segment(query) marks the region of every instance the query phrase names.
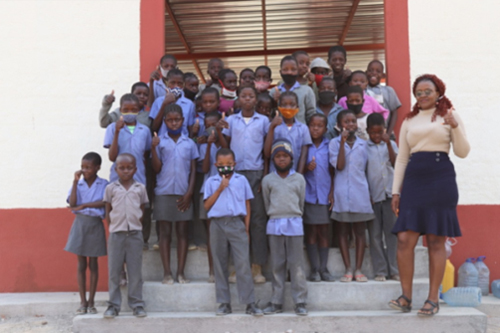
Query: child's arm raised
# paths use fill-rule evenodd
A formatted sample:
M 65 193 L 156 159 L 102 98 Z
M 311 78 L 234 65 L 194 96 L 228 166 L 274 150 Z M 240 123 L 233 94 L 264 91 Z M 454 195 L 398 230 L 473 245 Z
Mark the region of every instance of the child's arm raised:
M 150 109 L 155 99 L 154 88 L 154 82 L 161 79 L 161 73 L 158 65 L 157 68 L 152 73 L 150 76 L 149 85 L 149 90 L 150 90 L 147 103 L 147 105 Z
M 303 174 L 305 173 L 305 168 L 308 154 L 309 146 L 307 145 L 303 145 L 301 149 L 301 153 L 299 159 L 297 167 L 297 172 Z
M 74 177 L 73 184 L 69 198 L 68 202 L 70 208 L 76 207 L 77 203 L 77 188 L 80 177 L 81 179 L 82 172 L 83 171 L 79 170 L 75 172 Z
M 279 111 L 276 111 L 276 114 L 269 126 L 269 129 L 265 139 L 264 148 L 264 154 L 265 158 L 270 158 L 271 156 L 272 144 L 274 140 L 274 131 L 276 127 L 282 124 L 283 120 L 280 115 Z
M 154 136 L 152 140 L 152 148 L 151 152 L 152 156 L 152 165 L 153 171 L 157 174 L 161 171 L 162 167 L 162 163 L 158 155 L 156 147 L 159 145 L 160 141 L 159 137 L 158 137 L 156 132 L 154 132 Z
M 152 125 L 152 130 L 157 132 L 160 128 L 162 124 L 164 116 L 164 111 L 166 106 L 170 104 L 175 103 L 176 99 L 174 94 L 172 92 L 168 91 L 166 95 L 158 113 L 154 119 Z
M 194 187 L 196 172 L 196 159 L 192 159 L 190 163 L 190 172 L 188 189 L 186 193 L 177 201 L 177 206 L 179 210 L 183 212 L 187 210 L 191 204 Z
M 214 193 L 204 201 L 204 207 L 207 212 L 209 211 L 218 199 L 223 190 L 228 187 L 229 183 L 229 179 L 224 175 L 223 174 L 222 179 L 220 185 Z
M 119 120 L 116 122 L 115 131 L 113 138 L 113 140 L 111 146 L 109 147 L 108 156 L 110 160 L 110 161 L 115 162 L 119 152 L 118 147 L 118 142 L 119 134 L 120 130 L 124 127 L 125 124 L 123 120 L 123 119 L 122 115 Z
M 115 101 L 114 90 L 112 90 L 111 94 L 105 96 L 102 103 L 102 106 L 99 113 L 99 119 L 100 127 L 105 128 L 114 121 L 116 121 L 116 117 L 114 120 L 113 118 L 113 114 L 110 114 L 109 112 L 114 101 Z
M 388 150 L 389 158 L 390 162 L 392 167 L 394 167 L 397 155 L 393 148 L 390 138 L 388 133 L 384 133 L 382 136 L 382 142 L 383 140 L 386 144 Z
M 345 167 L 345 144 L 347 139 L 349 135 L 349 133 L 347 130 L 343 129 L 341 133 L 341 137 L 337 162 L 336 168 L 338 171 L 342 171 Z
M 205 155 L 202 164 L 202 172 L 205 174 L 209 173 L 211 166 L 211 160 L 210 162 L 211 154 L 211 147 L 213 142 L 215 142 L 215 135 L 213 132 L 208 138 L 208 142 L 206 148 Z
M 229 130 L 229 124 L 226 120 L 225 118 L 225 114 L 223 112 L 222 117 L 216 124 L 216 129 L 219 140 L 219 142 L 222 148 L 229 148 L 230 142 L 230 136 L 227 136 L 223 134 L 222 129 L 226 129 Z

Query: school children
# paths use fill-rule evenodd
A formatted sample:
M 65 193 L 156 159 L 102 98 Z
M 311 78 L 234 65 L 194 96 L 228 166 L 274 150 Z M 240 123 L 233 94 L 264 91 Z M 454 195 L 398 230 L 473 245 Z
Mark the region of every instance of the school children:
M 367 224 L 370 238 L 370 252 L 376 281 L 385 281 L 387 276 L 392 279 L 399 280 L 398 268 L 396 259 L 397 241 L 397 237 L 391 231 L 396 221 L 396 217 L 393 212 L 391 207 L 394 166 L 398 150 L 396 143 L 389 138 L 389 134 L 386 132 L 384 118 L 379 114 L 374 113 L 369 115 L 367 119 L 367 131 L 370 139 L 367 141 L 368 163 L 366 172 L 375 218 Z M 385 239 L 386 251 L 384 248 L 384 241 Z
M 272 81 L 272 73 L 271 69 L 267 66 L 261 65 L 263 66 L 258 66 L 255 71 L 255 80 L 254 84 L 257 91 L 260 93 L 268 92 L 269 87 Z
M 295 117 L 298 111 L 298 96 L 293 92 L 287 91 L 279 95 L 279 102 L 278 111 L 271 123 L 268 135 L 266 139 L 264 151 L 266 158 L 271 158 L 271 149 L 273 141 L 282 138 L 289 140 L 292 144 L 292 148 L 294 153 L 293 166 L 294 170 L 300 173 L 304 172 L 306 158 L 309 145 L 312 143 L 308 127 L 304 124 L 298 121 Z M 271 171 L 274 171 L 274 165 L 271 163 Z
M 315 93 L 316 100 L 317 102 L 319 97 L 318 92 L 318 88 L 321 82 L 324 77 L 328 77 L 330 70 L 330 68 L 327 62 L 321 58 L 318 57 L 311 61 L 310 67 L 310 71 L 308 79 L 308 83 Z
M 228 273 L 229 249 L 231 250 L 236 271 L 238 292 L 240 303 L 247 304 L 246 313 L 256 316 L 263 316 L 262 311 L 255 304 L 254 289 L 249 262 L 249 251 L 248 247 L 250 226 L 250 201 L 253 197 L 252 190 L 248 181 L 244 176 L 234 172 L 236 163 L 234 153 L 226 147 L 216 152 L 216 166 L 219 173 L 207 179 L 204 191 L 204 206 L 207 211 L 207 216 L 211 219 L 210 226 L 210 243 L 212 251 L 214 264 L 216 293 L 217 302 L 221 303 L 216 313 L 218 315 L 226 315 L 231 313 Z
M 133 179 L 134 175 L 137 170 L 135 157 L 127 153 L 121 153 L 116 159 L 115 168 L 118 175 L 118 180 L 111 183 L 106 187 L 103 200 L 106 204 L 106 217 L 109 227 L 108 250 L 108 260 L 109 280 L 108 284 L 109 294 L 108 308 L 104 313 L 104 318 L 115 318 L 119 313 L 121 306 L 120 277 L 124 261 L 126 263 L 128 278 L 128 305 L 133 311 L 134 316 L 145 317 L 146 313 L 144 309 L 145 304 L 142 298 L 142 253 L 143 241 L 141 220 L 144 213 L 144 207 L 149 203 L 145 186 Z
M 264 140 L 269 128 L 269 121 L 267 117 L 261 115 L 255 111 L 257 99 L 257 93 L 254 87 L 245 87 L 240 90 L 239 98 L 242 112 L 229 116 L 226 121 L 224 118 L 219 121 L 227 141 L 227 145 L 233 150 L 236 158 L 235 170 L 246 177 L 250 185 L 254 198 L 250 201 L 251 207 L 250 233 L 252 257 L 252 269 L 255 283 L 265 283 L 265 278 L 261 272 L 261 266 L 266 263 L 268 255 L 268 249 L 266 235 L 266 227 L 267 219 L 260 189 L 261 181 L 263 176 L 264 164 L 262 153 L 264 146 Z M 220 143 L 225 146 L 225 142 Z
M 335 81 L 337 92 L 337 101 L 347 94 L 346 93 L 348 85 L 347 81 L 352 72 L 348 69 L 345 69 L 345 65 L 347 60 L 347 56 L 345 48 L 339 45 L 330 48 L 328 52 L 328 62 L 333 72 L 333 77 Z
M 184 120 L 182 131 L 184 135 L 189 136 L 191 132 L 191 129 L 195 121 L 195 106 L 192 101 L 183 96 L 184 80 L 184 73 L 178 69 L 173 69 L 168 72 L 167 77 L 167 84 L 168 92 L 167 94 L 156 99 L 151 108 L 149 116 L 152 120 L 152 130 L 157 132 L 160 137 L 167 131 L 166 126 L 163 120 L 163 111 L 166 106 L 174 103 L 180 106 L 182 109 Z
M 367 278 L 361 270 L 366 243 L 365 237 L 366 223 L 374 218 L 373 210 L 371 205 L 368 184 L 365 173 L 368 157 L 365 140 L 356 137 L 357 124 L 356 117 L 353 111 L 348 110 L 339 112 L 338 123 L 342 131 L 340 136 L 330 141 L 329 146 L 329 152 L 330 164 L 335 168 L 334 187 L 334 203 L 331 218 L 338 222 L 339 242 L 340 250 L 345 267 L 345 273 L 340 282 L 351 282 L 353 278 L 353 271 L 350 260 L 348 238 L 352 226 L 355 235 L 356 253 L 356 264 L 354 272 L 354 277 L 357 282 L 366 282 Z
M 372 60 L 368 65 L 366 73 L 368 77 L 368 85 L 366 89 L 366 93 L 377 101 L 386 109 L 390 111 L 390 115 L 386 123 L 387 129 L 387 133 L 390 137 L 392 135 L 397 118 L 397 110 L 401 107 L 401 103 L 399 100 L 397 95 L 392 87 L 380 84 L 381 79 L 385 77 L 384 66 L 380 60 Z
M 254 83 L 255 79 L 255 74 L 253 70 L 249 68 L 245 68 L 240 72 L 239 77 L 239 87 L 255 87 Z
M 193 126 L 192 133 L 193 138 L 197 138 L 196 139 L 197 144 L 206 143 L 207 135 L 204 121 L 207 113 L 218 112 L 220 101 L 219 93 L 216 88 L 211 87 L 207 87 L 201 94 L 201 106 L 200 111 L 196 113 L 195 119 L 195 125 Z
M 349 86 L 347 90 L 346 103 L 348 109 L 354 112 L 357 122 L 356 136 L 364 140 L 368 140 L 368 135 L 366 131 L 366 122 L 368 114 L 363 111 L 362 110 L 364 103 L 364 94 L 362 88 L 359 86 Z M 337 122 L 340 132 L 342 129 Z
M 260 114 L 266 116 L 271 122 L 272 118 L 272 114 L 274 113 L 275 109 L 274 105 L 274 101 L 271 97 L 267 91 L 266 92 L 258 94 L 257 99 L 256 111 Z
M 232 70 L 227 68 L 221 70 L 218 75 L 219 77 L 219 81 L 222 87 L 219 107 L 219 111 L 227 115 L 231 115 L 235 101 L 238 98 L 237 93 L 237 78 L 236 73 Z
M 199 87 L 199 94 L 205 89 L 209 87 L 212 87 L 218 90 L 219 94 L 220 93 L 222 88 L 219 81 L 219 77 L 218 75 L 221 70 L 224 69 L 224 64 L 222 60 L 218 58 L 213 58 L 209 60 L 207 71 L 207 75 L 208 73 L 210 77 L 209 81 L 208 79 L 205 84 L 201 84 Z
M 313 143 L 309 148 L 306 162 L 307 164 L 304 175 L 306 182 L 305 202 L 303 219 L 305 227 L 306 241 L 306 247 L 311 269 L 309 280 L 314 282 L 325 281 L 334 281 L 333 277 L 328 271 L 327 267 L 329 248 L 328 236 L 329 234 L 328 229 L 331 222 L 330 217 L 330 211 L 333 206 L 333 186 L 332 182 L 333 170 L 329 163 L 329 140 L 323 137 L 327 130 L 327 126 L 328 120 L 325 115 L 317 113 L 309 121 L 309 129 Z
M 314 81 L 313 76 L 310 71 L 310 59 L 308 53 L 304 51 L 300 50 L 292 53 L 292 57 L 294 57 L 297 62 L 298 67 L 298 71 L 297 82 L 298 82 L 303 85 L 308 85 L 308 84 L 313 82 Z
M 137 82 L 132 85 L 131 92 L 133 94 L 138 98 L 139 104 L 139 112 L 137 116 L 137 121 L 149 127 L 151 124 L 151 120 L 149 119 L 149 115 L 148 98 L 150 91 L 149 87 L 143 82 Z M 103 99 L 102 106 L 99 113 L 99 123 L 102 128 L 106 128 L 110 124 L 117 121 L 121 116 L 119 107 L 111 112 L 109 112 L 114 101 L 115 101 L 114 90 L 109 95 L 105 95 Z
M 295 304 L 295 314 L 300 315 L 307 315 L 306 303 L 307 299 L 307 286 L 303 258 L 303 225 L 302 216 L 304 212 L 305 191 L 306 183 L 302 175 L 294 171 L 293 166 L 294 153 L 291 142 L 285 139 L 279 139 L 273 143 L 271 153 L 271 160 L 277 170 L 265 176 L 262 182 L 262 190 L 266 211 L 269 216 L 269 220 L 267 224 L 267 233 L 269 241 L 272 276 L 272 298 L 264 310 L 264 314 L 273 314 L 283 312 L 282 308 L 284 301 L 284 293 L 287 268 L 290 274 L 292 298 Z
M 313 90 L 306 84 L 302 85 L 296 80 L 299 72 L 297 60 L 292 56 L 285 56 L 280 63 L 280 73 L 283 81 L 284 82 L 270 91 L 270 95 L 276 100 L 278 100 L 280 94 L 288 91 L 293 92 L 298 96 L 298 112 L 295 117 L 301 123 L 305 124 L 315 112 L 316 102 Z
M 337 116 L 339 112 L 343 110 L 343 109 L 340 105 L 336 103 L 336 91 L 335 82 L 333 78 L 324 75 L 318 86 L 318 102 L 316 107 L 316 111 L 326 116 L 328 120 L 327 132 L 325 133 L 325 137 L 330 140 L 339 135 L 336 129 L 335 130 Z
M 183 91 L 186 98 L 194 102 L 197 95 L 199 91 L 199 81 L 197 77 L 194 73 L 190 72 L 186 72 L 188 73 L 184 73 L 184 87 Z
M 167 78 L 169 71 L 177 68 L 177 59 L 172 55 L 166 54 L 160 59 L 160 63 L 156 70 L 151 73 L 150 78 L 149 87 L 154 87 L 151 89 L 151 93 L 149 97 L 150 103 L 151 104 L 158 98 L 166 95 L 167 82 Z
M 98 281 L 98 256 L 106 256 L 106 246 L 105 233 L 102 219 L 104 218 L 105 212 L 103 198 L 105 189 L 108 184 L 108 181 L 97 176 L 102 161 L 100 155 L 94 152 L 91 152 L 84 155 L 81 162 L 81 168 L 75 172 L 73 183 L 68 195 L 67 201 L 71 210 L 76 215 L 69 234 L 67 244 L 63 250 L 76 254 L 78 261 L 78 267 L 77 276 L 80 299 L 80 308 L 74 313 L 80 315 L 88 313 L 95 314 L 97 313 L 94 300 Z M 87 265 L 90 272 L 90 278 L 89 299 L 86 298 L 86 277 Z
M 164 122 L 168 131 L 159 137 L 156 133 L 153 139 L 152 160 L 152 166 L 157 175 L 157 184 L 155 190 L 155 200 L 153 216 L 160 226 L 160 240 L 159 244 L 161 257 L 164 270 L 163 284 L 174 284 L 174 279 L 171 272 L 170 261 L 170 245 L 172 229 L 175 223 L 177 239 L 177 256 L 178 260 L 177 275 L 177 281 L 182 284 L 189 282 L 184 275 L 184 271 L 188 247 L 188 223 L 193 217 L 193 208 L 191 204 L 195 180 L 196 161 L 198 157 L 198 150 L 195 143 L 182 132 L 184 119 L 182 109 L 178 104 L 169 104 L 164 110 Z

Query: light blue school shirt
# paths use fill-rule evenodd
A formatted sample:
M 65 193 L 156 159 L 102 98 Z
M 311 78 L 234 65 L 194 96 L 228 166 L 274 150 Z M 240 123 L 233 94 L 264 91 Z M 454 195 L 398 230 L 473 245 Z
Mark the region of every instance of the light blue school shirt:
M 104 196 L 105 189 L 108 184 L 108 181 L 97 176 L 90 188 L 87 183 L 83 178 L 79 180 L 77 184 L 76 197 L 77 198 L 76 203 L 77 206 L 98 201 L 102 201 Z M 104 218 L 105 214 L 105 207 L 99 208 L 85 208 L 79 211 L 71 211 L 75 214 L 78 214 L 96 217 Z M 67 201 L 69 204 L 70 195 L 72 191 L 73 187 L 71 187 L 68 193 Z
M 188 126 L 193 126 L 195 119 L 195 107 L 194 103 L 190 100 L 184 97 L 183 92 L 181 96 L 176 102 L 182 109 L 184 119 L 183 126 L 183 130 L 182 134 L 189 136 Z M 160 111 L 162 105 L 165 98 L 165 95 L 160 97 L 156 98 L 150 110 L 149 116 L 154 122 L 154 120 Z M 168 131 L 163 120 L 162 124 L 157 134 L 161 136 Z
M 178 138 L 176 143 L 166 132 L 160 138 L 160 143 L 156 148 L 158 156 L 162 163 L 162 167 L 160 171 L 157 175 L 157 184 L 155 190 L 155 195 L 183 195 L 188 191 L 191 166 L 191 161 L 198 159 L 199 156 L 196 144 L 189 138 L 183 134 Z
M 204 178 L 200 193 L 204 193 L 204 189 L 206 181 L 209 177 L 213 176 L 218 174 L 218 171 L 216 165 L 215 167 L 216 157 L 217 151 L 222 147 L 217 147 L 214 142 L 211 144 L 210 155 L 210 168 L 208 173 L 204 174 Z M 198 164 L 202 165 L 203 161 L 205 158 L 208 145 L 208 143 L 204 143 L 206 144 L 201 144 L 199 147 L 199 153 Z
M 366 92 L 369 96 L 373 97 L 380 104 L 386 109 L 392 113 L 400 107 L 401 107 L 401 103 L 397 95 L 392 87 L 388 86 L 384 86 L 379 84 L 378 86 L 372 87 L 368 85 Z
M 293 169 L 297 170 L 298 163 L 300 158 L 301 151 L 303 146 L 308 146 L 312 144 L 312 140 L 310 135 L 309 128 L 304 124 L 296 120 L 295 120 L 290 130 L 283 119 L 282 124 L 278 125 L 274 130 L 274 141 L 280 139 L 286 139 L 290 141 L 292 145 L 293 155 Z M 271 165 L 270 171 L 275 171 L 276 170 L 273 162 L 271 160 L 270 167 Z
M 392 197 L 392 188 L 394 172 L 394 169 L 390 161 L 388 149 L 386 143 L 382 141 L 378 144 L 373 143 L 370 139 L 367 142 L 368 161 L 367 172 L 367 177 L 371 198 L 374 203 L 380 202 Z M 395 142 L 391 140 L 390 142 L 395 153 L 398 154 L 398 148 Z
M 300 236 L 304 235 L 303 226 L 303 221 L 302 217 L 287 217 L 289 218 L 284 218 L 270 219 L 267 224 L 266 231 L 266 235 L 285 236 Z M 295 173 L 295 169 L 290 169 L 289 173 L 286 178 L 289 177 Z
M 236 163 L 235 170 L 238 171 L 246 170 L 257 171 L 264 169 L 263 154 L 264 143 L 269 127 L 269 119 L 255 111 L 247 125 L 240 111 L 240 113 L 229 116 L 226 120 L 229 125 L 229 129 L 223 129 L 223 134 L 231 138 L 230 147 L 233 151 L 235 155 Z
M 301 85 L 297 80 L 294 84 L 288 91 L 293 92 L 293 90 L 294 90 L 301 87 Z M 282 93 L 287 91 L 284 83 L 282 83 L 277 86 L 280 91 Z
M 234 172 L 229 180 L 229 185 L 220 194 L 217 200 L 208 212 L 206 217 L 211 218 L 245 216 L 247 215 L 246 204 L 246 200 L 250 200 L 254 198 L 252 191 L 246 177 Z M 215 191 L 219 188 L 222 178 L 219 174 L 213 176 L 208 178 L 205 185 L 204 196 L 204 200 L 206 200 L 215 193 Z
M 138 182 L 146 186 L 146 181 L 145 160 L 144 156 L 145 152 L 151 150 L 151 143 L 152 141 L 150 129 L 146 126 L 136 121 L 136 126 L 133 135 L 130 131 L 126 124 L 120 131 L 118 142 L 118 154 L 129 153 L 135 157 L 136 161 L 137 172 L 135 173 L 133 178 Z M 104 148 L 109 148 L 112 144 L 115 133 L 116 123 L 111 123 L 106 129 L 104 141 Z M 115 163 L 113 163 L 110 172 L 110 182 L 118 181 L 118 176 L 115 170 Z
M 163 80 L 161 79 L 159 80 L 155 80 L 153 84 L 153 88 L 155 99 L 166 95 L 166 90 L 167 88 Z M 148 84 L 149 86 L 149 83 Z
M 338 136 L 337 131 L 336 133 L 335 128 L 337 120 L 338 113 L 343 110 L 344 110 L 339 104 L 335 103 L 334 103 L 332 108 L 329 113 L 327 117 L 328 122 L 327 127 L 327 131 L 324 136 L 326 139 L 330 140 Z M 319 107 L 317 104 L 316 109 L 317 113 L 324 114 L 324 113 Z
M 305 202 L 313 204 L 329 205 L 328 198 L 331 189 L 332 181 L 329 169 L 329 139 L 324 138 L 318 147 L 313 144 L 309 147 L 306 165 L 311 162 L 313 157 L 315 157 L 316 167 L 313 171 L 306 171 L 304 175 L 306 182 Z
M 344 169 L 340 171 L 336 169 L 341 137 L 337 137 L 329 142 L 330 164 L 335 168 L 334 187 L 334 204 L 333 211 L 339 213 L 349 212 L 354 213 L 373 213 L 367 179 L 366 175 L 366 171 L 368 159 L 368 153 L 366 147 L 367 144 L 365 140 L 358 138 L 355 141 L 352 148 L 345 142 L 345 159 L 346 161 Z

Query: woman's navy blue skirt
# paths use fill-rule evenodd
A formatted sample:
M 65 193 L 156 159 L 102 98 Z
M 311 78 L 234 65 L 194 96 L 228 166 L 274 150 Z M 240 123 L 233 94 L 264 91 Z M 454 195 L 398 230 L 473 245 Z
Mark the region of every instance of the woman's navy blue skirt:
M 447 153 L 439 152 L 418 152 L 410 156 L 405 173 L 400 200 L 399 215 L 397 221 L 392 230 L 394 234 L 410 230 L 423 234 L 432 234 L 440 236 L 457 237 L 461 235 L 456 209 L 458 201 L 458 191 L 454 167 Z

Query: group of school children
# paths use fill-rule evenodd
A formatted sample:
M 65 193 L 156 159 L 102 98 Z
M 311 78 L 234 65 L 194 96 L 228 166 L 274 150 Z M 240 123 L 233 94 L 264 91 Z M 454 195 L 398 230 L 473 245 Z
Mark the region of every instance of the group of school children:
M 332 221 L 345 267 L 341 282 L 366 282 L 367 278 L 361 270 L 366 245 L 365 234 L 368 226 L 371 256 L 376 280 L 399 279 L 396 261 L 396 237 L 390 231 L 396 220 L 390 205 L 394 163 L 398 148 L 391 138 L 400 103 L 393 89 L 381 83 L 384 76 L 384 65 L 378 60 L 370 61 L 366 71 L 351 71 L 345 68 L 347 57 L 344 47 L 334 46 L 328 51 L 328 62 L 318 57 L 311 62 L 306 52 L 298 51 L 282 59 L 280 65 L 281 80 L 274 88 L 271 69 L 266 66 L 242 70 L 239 76 L 219 59 L 211 59 L 208 64 L 209 81 L 202 85 L 194 73 L 182 73 L 174 56 L 168 55 L 162 57 L 148 84 L 141 82 L 133 84 L 130 94 L 121 96 L 119 109 L 110 112 L 114 99 L 114 92 L 104 97 L 99 116 L 100 125 L 105 128 L 104 145 L 113 164 L 109 182 L 97 176 L 102 158 L 96 153 L 87 153 L 83 158 L 68 197 L 69 206 L 76 215 L 65 250 L 78 255 L 78 279 L 81 301 L 77 314 L 97 313 L 94 301 L 98 272 L 97 257 L 108 255 L 109 281 L 109 307 L 104 313 L 105 319 L 118 316 L 121 306 L 120 286 L 125 278 L 128 285 L 128 304 L 137 318 L 146 316 L 142 294 L 142 250 L 147 248 L 152 219 L 157 221 L 158 244 L 164 271 L 163 284 L 188 283 L 184 271 L 188 249 L 188 224 L 195 216 L 206 224 L 210 282 L 215 282 L 218 316 L 231 313 L 229 258 L 231 252 L 240 304 L 247 304 L 246 313 L 257 316 L 283 312 L 284 288 L 288 270 L 296 315 L 307 315 L 307 281 L 335 281 L 327 268 L 329 248 L 328 231 Z M 261 269 L 269 258 L 272 275 L 272 294 L 270 302 L 262 309 L 255 304 L 254 283 L 266 282 Z M 174 225 L 177 238 L 177 275 L 173 277 L 170 265 L 170 243 Z M 355 241 L 356 261 L 354 269 L 349 256 L 349 241 L 352 234 Z M 90 294 L 86 299 L 86 267 L 90 269 Z M 304 264 L 304 245 L 311 268 L 307 278 Z M 110 235 L 106 246 L 103 218 L 107 220 Z

